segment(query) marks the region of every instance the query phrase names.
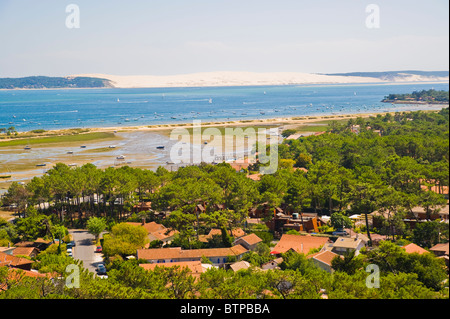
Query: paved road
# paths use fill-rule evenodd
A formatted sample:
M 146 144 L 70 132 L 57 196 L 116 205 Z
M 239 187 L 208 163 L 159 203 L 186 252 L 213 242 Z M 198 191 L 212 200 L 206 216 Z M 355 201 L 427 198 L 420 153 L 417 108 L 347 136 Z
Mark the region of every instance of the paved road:
M 69 233 L 72 235 L 76 245 L 73 250 L 73 257 L 83 262 L 83 266 L 90 271 L 95 273 L 95 270 L 102 261 L 102 254 L 95 253 L 95 245 L 93 244 L 94 236 L 90 234 L 85 230 L 79 230 L 75 229 L 73 230 L 69 230 Z

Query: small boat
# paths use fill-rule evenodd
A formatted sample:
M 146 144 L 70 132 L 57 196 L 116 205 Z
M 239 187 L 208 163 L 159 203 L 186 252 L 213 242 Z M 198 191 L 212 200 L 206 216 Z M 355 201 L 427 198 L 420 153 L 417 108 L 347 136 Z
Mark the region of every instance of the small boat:
M 72 151 L 68 151 L 67 154 L 74 154 L 74 152 Z
M 87 146 L 83 145 L 79 147 L 85 149 L 86 147 Z
M 35 166 L 40 167 L 44 167 L 47 165 L 45 164 L 38 164 Z
M 121 155 L 119 156 L 115 159 L 121 160 L 125 160 L 125 156 Z
M 213 100 L 211 99 L 209 99 L 209 104 L 212 104 L 213 102 Z
M 23 149 L 27 150 L 31 150 L 32 148 L 29 146 L 27 146 Z
M 114 145 L 109 146 L 110 149 L 115 149 L 117 147 Z
M 70 167 L 75 167 L 78 165 L 74 163 L 67 165 Z
M 164 148 L 165 150 L 165 146 L 158 146 L 157 149 L 163 150 Z

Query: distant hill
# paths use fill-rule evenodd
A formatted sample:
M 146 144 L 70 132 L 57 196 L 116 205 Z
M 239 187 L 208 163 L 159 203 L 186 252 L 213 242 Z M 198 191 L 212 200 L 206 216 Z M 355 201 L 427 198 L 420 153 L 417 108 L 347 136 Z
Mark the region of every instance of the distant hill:
M 89 77 L 57 77 L 35 76 L 30 77 L 16 78 L 0 78 L 0 89 L 41 89 L 64 88 L 101 88 L 112 87 L 110 81 L 106 79 Z
M 376 72 L 361 72 L 343 73 L 325 74 L 332 76 L 343 76 L 360 77 L 377 78 L 384 81 L 390 81 L 394 82 L 401 81 L 443 81 L 449 79 L 449 71 L 416 71 L 398 71 Z
M 403 104 L 407 103 L 428 104 L 449 104 L 449 91 L 443 91 L 445 90 L 437 91 L 433 89 L 429 90 L 415 91 L 410 94 L 390 94 L 383 99 L 382 102 L 389 103 L 396 103 Z

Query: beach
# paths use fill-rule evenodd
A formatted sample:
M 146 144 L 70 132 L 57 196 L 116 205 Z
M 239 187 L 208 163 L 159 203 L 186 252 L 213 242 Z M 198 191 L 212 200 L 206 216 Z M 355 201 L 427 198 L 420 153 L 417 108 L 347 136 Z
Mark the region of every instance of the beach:
M 24 145 L 31 144 L 34 138 L 43 138 L 41 136 L 15 140 L 22 141 L 21 145 L 2 147 L 2 143 L 8 140 L 0 140 L 0 176 L 11 176 L 7 178 L 0 178 L 0 193 L 5 191 L 12 182 L 26 182 L 37 176 L 41 176 L 57 163 L 63 163 L 73 167 L 79 167 L 88 163 L 92 163 L 102 169 L 109 167 L 119 167 L 125 165 L 153 170 L 160 166 L 165 167 L 170 170 L 175 170 L 181 165 L 174 165 L 171 160 L 169 149 L 179 141 L 170 139 L 170 134 L 176 129 L 184 129 L 187 134 L 194 126 L 193 122 L 187 123 L 144 126 L 93 128 L 81 134 L 106 133 L 111 134 L 97 139 L 87 140 L 77 140 L 61 143 L 56 142 L 32 144 L 31 150 L 25 150 Z M 358 114 L 313 116 L 220 122 L 206 122 L 200 123 L 202 128 L 255 128 L 277 129 L 278 134 L 287 129 L 296 129 L 299 136 L 306 136 L 326 131 L 330 122 L 335 121 L 345 122 L 352 118 L 376 116 L 376 112 L 372 114 Z M 226 156 L 229 162 L 233 162 L 233 155 L 244 152 L 242 149 L 230 148 L 224 149 L 217 153 Z M 67 130 L 53 130 L 46 133 L 52 136 L 60 134 L 67 134 Z M 196 148 L 202 147 L 203 141 L 191 141 L 191 147 Z M 185 158 L 185 165 L 189 165 L 189 158 Z

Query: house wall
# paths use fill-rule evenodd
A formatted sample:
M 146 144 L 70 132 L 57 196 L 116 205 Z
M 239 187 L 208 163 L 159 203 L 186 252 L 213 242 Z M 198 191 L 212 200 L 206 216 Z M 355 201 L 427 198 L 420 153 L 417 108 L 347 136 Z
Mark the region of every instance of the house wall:
M 331 266 L 320 261 L 313 258 L 313 262 L 315 265 L 323 270 L 328 271 L 326 272 L 332 273 L 333 271 L 332 267 Z

